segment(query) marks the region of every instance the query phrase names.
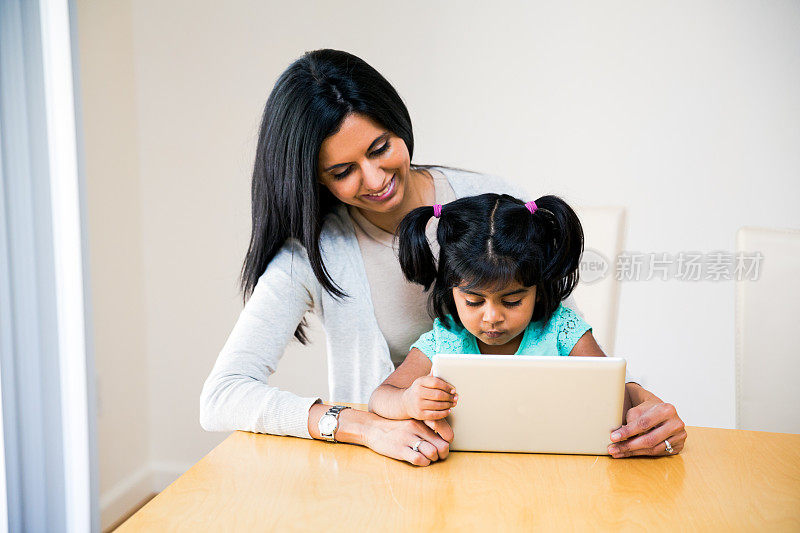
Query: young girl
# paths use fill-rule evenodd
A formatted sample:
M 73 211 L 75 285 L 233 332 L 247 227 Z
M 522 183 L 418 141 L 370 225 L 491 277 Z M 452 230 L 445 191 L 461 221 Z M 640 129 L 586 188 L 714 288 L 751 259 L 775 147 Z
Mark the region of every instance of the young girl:
M 398 230 L 401 269 L 406 278 L 430 290 L 429 313 L 435 318 L 432 330 L 422 335 L 412 346 L 406 360 L 371 394 L 369 409 L 385 418 L 433 421 L 443 419 L 457 405 L 457 392 L 449 383 L 429 375 L 433 356 L 438 353 L 570 356 L 605 356 L 592 335 L 590 326 L 576 312 L 560 304 L 574 289 L 578 281 L 578 269 L 583 247 L 583 231 L 577 215 L 563 200 L 554 196 L 545 196 L 527 204 L 511 196 L 491 193 L 459 199 L 447 204 L 415 208 L 404 218 Z M 424 231 L 431 215 L 440 218 L 436 238 L 441 250 L 436 264 Z

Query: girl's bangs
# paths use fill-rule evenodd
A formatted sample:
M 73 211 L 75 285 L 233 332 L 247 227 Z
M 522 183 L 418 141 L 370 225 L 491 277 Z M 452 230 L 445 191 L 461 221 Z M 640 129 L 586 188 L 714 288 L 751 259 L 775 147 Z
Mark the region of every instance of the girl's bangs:
M 491 260 L 484 256 L 471 261 L 461 261 L 453 267 L 453 285 L 459 285 L 464 281 L 467 285 L 461 285 L 463 289 L 493 292 L 497 292 L 516 281 L 522 283 L 518 266 L 510 258 L 494 256 Z

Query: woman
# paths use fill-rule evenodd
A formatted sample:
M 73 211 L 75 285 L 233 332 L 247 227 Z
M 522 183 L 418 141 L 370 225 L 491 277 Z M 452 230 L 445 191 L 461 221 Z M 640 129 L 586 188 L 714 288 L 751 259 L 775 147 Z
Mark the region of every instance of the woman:
M 358 57 L 336 50 L 318 50 L 305 54 L 282 73 L 267 101 L 260 129 L 252 183 L 252 235 L 240 278 L 246 304 L 202 389 L 200 411 L 201 426 L 210 431 L 241 430 L 363 444 L 384 455 L 422 466 L 446 457 L 453 434 L 446 422 L 395 421 L 352 409 L 330 409 L 317 398 L 304 398 L 266 384 L 292 336 L 306 343 L 304 314 L 311 310 L 321 318 L 327 334 L 330 395 L 335 402 L 367 403 L 371 393 L 399 364 L 412 342 L 431 327 L 423 290 L 403 279 L 392 238 L 402 217 L 414 208 L 487 192 L 504 192 L 526 199 L 529 195 L 497 177 L 442 167 L 412 165 L 413 137 L 409 113 L 395 90 L 380 74 Z M 687 437 L 675 409 L 633 382 L 626 385 L 626 425 L 616 431 L 610 453 L 616 457 L 678 453 Z M 574 308 L 569 298 L 563 303 Z

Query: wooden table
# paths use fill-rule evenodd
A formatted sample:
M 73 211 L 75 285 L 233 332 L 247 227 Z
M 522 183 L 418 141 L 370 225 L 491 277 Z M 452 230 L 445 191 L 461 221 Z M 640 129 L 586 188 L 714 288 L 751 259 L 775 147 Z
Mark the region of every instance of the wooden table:
M 538 529 L 553 530 L 745 530 L 800 531 L 800 435 L 689 427 L 686 449 L 678 456 L 613 460 L 609 457 L 525 454 L 453 452 L 445 461 L 419 468 L 378 455 L 365 447 L 294 438 L 235 432 L 121 526 L 117 531 L 331 531 L 484 531 L 497 532 Z

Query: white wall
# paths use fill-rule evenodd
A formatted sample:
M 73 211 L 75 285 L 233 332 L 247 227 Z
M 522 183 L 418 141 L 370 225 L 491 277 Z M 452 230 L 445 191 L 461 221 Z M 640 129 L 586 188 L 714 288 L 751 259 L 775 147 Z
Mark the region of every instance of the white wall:
M 91 287 L 98 404 L 98 441 L 102 527 L 106 527 L 117 517 L 152 491 L 151 473 L 149 465 L 151 432 L 147 408 L 150 394 L 147 375 L 145 305 L 140 172 L 137 144 L 137 110 L 133 64 L 133 35 L 129 3 L 123 2 L 82 1 L 77 4 L 78 46 L 81 88 L 76 88 L 82 100 L 85 150 Z
M 97 347 L 102 386 L 113 378 L 119 402 L 149 408 L 148 450 L 150 460 L 178 471 L 198 459 L 223 437 L 203 432 L 198 423 L 198 393 L 241 308 L 235 284 L 249 235 L 249 181 L 259 117 L 266 98 L 280 72 L 304 51 L 327 46 L 348 50 L 367 60 L 393 83 L 409 107 L 415 129 L 415 162 L 448 164 L 499 174 L 523 183 L 537 195 L 553 191 L 580 205 L 625 205 L 628 209 L 628 250 L 661 252 L 733 250 L 735 229 L 743 225 L 800 227 L 800 96 L 800 3 L 788 1 L 517 3 L 436 3 L 415 1 L 392 5 L 358 2 L 285 3 L 139 0 L 132 5 L 130 26 L 115 34 L 115 63 L 84 64 L 98 80 L 121 69 L 119 93 L 84 98 L 84 109 L 118 134 L 87 141 L 87 160 L 101 159 L 89 184 L 96 236 L 92 264 L 107 273 L 94 281 L 96 315 L 107 322 L 97 336 L 123 334 L 122 350 L 112 355 Z M 640 281 L 622 284 L 617 349 L 658 395 L 676 404 L 688 425 L 733 426 L 733 286 L 731 282 Z M 275 382 L 299 392 L 325 392 L 323 342 L 285 359 Z M 109 6 L 86 0 L 83 4 L 95 26 L 124 10 L 124 4 Z M 111 234 L 117 224 L 129 245 L 121 258 Z M 131 323 L 118 313 L 121 298 L 130 302 Z M 311 383 L 298 383 L 299 372 L 318 369 Z M 131 273 L 131 283 L 119 286 L 119 269 Z M 88 33 L 114 33 L 114 27 L 88 28 Z M 122 366 L 129 353 L 137 368 Z M 146 363 L 146 380 L 135 373 Z M 130 371 L 130 382 L 118 380 Z

